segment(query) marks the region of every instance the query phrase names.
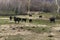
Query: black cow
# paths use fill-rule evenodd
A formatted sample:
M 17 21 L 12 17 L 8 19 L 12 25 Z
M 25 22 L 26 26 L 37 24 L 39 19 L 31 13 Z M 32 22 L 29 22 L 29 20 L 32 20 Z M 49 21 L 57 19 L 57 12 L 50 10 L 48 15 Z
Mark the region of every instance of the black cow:
M 26 18 L 22 18 L 22 21 L 26 22 Z
M 32 22 L 32 19 L 29 19 L 29 22 Z
M 12 16 L 9 17 L 10 21 L 12 20 Z
M 56 18 L 52 17 L 49 19 L 50 21 L 51 24 L 52 22 L 55 23 L 55 19 Z
M 18 24 L 21 20 L 21 18 L 15 17 L 14 18 L 15 23 L 18 22 Z

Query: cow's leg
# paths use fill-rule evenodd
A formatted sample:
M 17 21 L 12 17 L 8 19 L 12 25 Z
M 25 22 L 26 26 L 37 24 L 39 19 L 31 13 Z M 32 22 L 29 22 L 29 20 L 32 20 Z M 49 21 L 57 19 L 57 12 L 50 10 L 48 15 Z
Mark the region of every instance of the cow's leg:
M 16 21 L 15 22 L 16 24 Z
M 18 22 L 19 24 L 19 21 Z
M 25 21 L 26 23 L 26 20 Z
M 55 23 L 55 19 L 53 22 Z

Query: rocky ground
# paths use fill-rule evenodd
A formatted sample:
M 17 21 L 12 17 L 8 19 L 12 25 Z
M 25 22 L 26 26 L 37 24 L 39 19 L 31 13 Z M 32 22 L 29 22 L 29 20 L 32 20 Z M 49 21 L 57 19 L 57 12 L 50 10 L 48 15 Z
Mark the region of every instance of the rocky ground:
M 36 25 L 32 24 L 28 23 L 30 24 L 25 23 L 27 24 L 22 25 L 24 24 L 20 25 L 22 24 L 10 24 L 0 25 L 0 40 L 8 40 L 8 36 L 11 35 L 19 35 L 17 34 L 21 35 L 26 36 L 26 38 L 25 36 L 23 40 L 60 40 L 60 25 L 58 24 L 50 26 L 46 25 Z M 26 26 L 31 27 L 35 26 L 33 27 L 50 27 L 52 29 L 49 31 L 52 31 L 48 33 L 46 32 L 42 33 L 38 33 L 32 32 L 28 30 L 22 29 L 24 28 L 18 28 L 21 27 L 25 27 Z

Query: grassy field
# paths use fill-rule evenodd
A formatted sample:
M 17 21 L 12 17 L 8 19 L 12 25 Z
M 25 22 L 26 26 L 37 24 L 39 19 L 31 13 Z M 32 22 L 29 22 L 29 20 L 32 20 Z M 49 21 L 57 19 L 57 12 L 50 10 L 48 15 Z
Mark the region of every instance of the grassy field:
M 24 35 L 26 36 L 20 35 L 15 35 L 7 36 L 9 37 L 5 40 L 54 40 L 54 39 L 44 37 L 46 38 L 43 37 L 39 38 L 38 39 L 38 35 L 32 34 L 34 35 Z M 35 37 L 34 38 L 34 36 L 35 36 Z M 37 36 L 37 37 L 36 38 L 36 36 Z M 43 38 L 44 38 L 45 39 L 43 39 Z
M 10 35 L 9 34 L 8 39 L 5 40 L 23 40 L 23 37 L 20 35 Z
M 59 37 L 60 36 L 60 32 L 58 32 L 58 30 L 55 30 L 55 25 L 56 27 L 59 27 L 59 26 L 56 26 L 56 24 L 60 24 L 60 19 L 57 20 L 57 19 L 55 23 L 50 23 L 50 21 L 49 20 L 44 20 L 44 19 L 33 19 L 33 21 L 31 23 L 29 23 L 27 18 L 27 22 L 21 22 L 19 24 L 17 23 L 16 25 L 15 22 L 13 20 L 12 21 L 9 20 L 9 16 L 0 16 L 0 25 L 4 25 L 0 27 L 1 28 L 3 27 L 4 28 L 4 31 L 2 32 L 1 34 L 3 34 L 3 32 L 5 33 L 7 32 L 7 33 L 11 33 L 11 34 L 19 33 L 15 35 L 8 35 L 6 34 L 8 38 L 5 37 L 4 35 L 5 38 L 4 39 L 6 38 L 6 40 L 55 40 L 57 35 Z M 49 18 L 52 14 L 47 13 L 47 14 L 39 14 L 39 15 L 34 15 L 32 16 L 34 18 L 34 17 L 38 17 L 39 15 L 43 15 L 45 18 Z M 54 37 L 48 37 L 48 35 L 51 35 L 51 33 L 53 34 Z M 30 25 L 33 25 L 34 24 L 34 25 L 42 25 L 42 26 L 30 26 Z M 19 17 L 28 17 L 28 15 L 25 16 L 19 16 Z M 1 19 L 1 18 L 8 18 L 8 19 Z M 47 25 L 47 26 L 42 27 L 43 25 Z M 26 26 L 27 24 L 29 24 L 29 26 Z M 25 26 L 21 26 L 21 24 Z M 3 30 L 3 29 L 0 29 L 0 30 Z M 7 25 L 5 25 L 6 23 Z M 5 26 L 7 26 L 6 28 Z M 22 29 L 21 27 L 23 27 Z M 59 38 L 58 40 L 60 40 Z M 52 25 L 54 25 L 52 26 Z M 7 31 L 7 30 L 9 30 Z M 26 24 L 26 25 L 25 25 Z M 8 26 L 7 25 L 8 25 Z
M 31 23 L 38 24 L 42 24 L 51 25 L 56 24 L 60 24 L 60 20 L 59 22 L 60 18 L 57 22 L 56 20 L 56 23 L 50 23 L 50 21 L 49 20 L 37 19 L 33 19 L 33 22 Z M 9 17 L 10 16 L 0 16 L 0 18 L 8 18 L 8 19 L 0 19 L 0 24 L 14 24 L 14 22 L 11 22 L 9 19 Z M 50 18 L 51 15 L 55 15 L 54 16 L 58 14 L 51 14 L 49 13 L 45 14 L 47 13 L 43 13 L 38 15 L 33 15 L 32 17 L 34 18 L 39 16 L 40 15 L 44 16 L 46 18 Z M 29 16 L 27 15 L 23 16 L 18 16 L 21 17 L 26 17 L 27 18 L 27 22 L 28 22 L 28 18 L 27 17 Z
M 10 22 L 10 20 L 8 19 L 0 19 L 0 24 L 14 24 L 14 22 Z
M 43 24 L 48 25 L 60 24 L 60 21 L 56 21 L 56 23 L 50 23 L 50 21 L 48 20 L 33 20 L 32 23 L 35 24 L 42 24 L 45 25 Z M 8 20 L 10 19 L 0 19 L 0 24 L 15 24 L 15 22 L 13 21 Z M 28 19 L 26 23 L 30 23 L 28 21 Z M 22 23 L 21 21 L 20 23 Z
M 44 33 L 45 32 L 49 33 L 50 31 L 50 27 L 23 27 L 23 29 L 30 31 L 37 33 Z
M 56 21 L 55 23 L 50 23 L 50 21 L 48 20 L 34 20 L 33 23 L 36 24 L 42 24 L 45 25 L 43 24 L 48 25 L 60 24 L 60 21 Z

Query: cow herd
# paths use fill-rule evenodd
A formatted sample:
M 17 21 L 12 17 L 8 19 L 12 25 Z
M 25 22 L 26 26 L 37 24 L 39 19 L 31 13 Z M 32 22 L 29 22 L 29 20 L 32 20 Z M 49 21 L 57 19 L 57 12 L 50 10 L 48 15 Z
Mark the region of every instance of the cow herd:
M 19 22 L 17 23 L 22 22 L 27 22 L 27 18 L 21 18 L 17 17 L 13 16 L 15 17 L 10 16 L 10 21 L 13 19 L 15 23 Z M 32 21 L 32 19 L 29 19 L 30 24 Z
M 25 22 L 27 21 L 27 18 L 21 18 L 14 16 L 14 17 L 11 16 L 9 17 L 11 21 L 13 19 L 16 24 L 18 22 L 19 24 L 20 21 Z M 55 17 L 50 17 L 49 20 L 51 24 L 52 22 L 55 23 L 55 19 L 56 21 Z M 30 23 L 34 20 L 31 19 L 28 19 Z M 42 15 L 40 15 L 39 18 L 42 18 Z M 32 15 L 28 15 L 31 17 L 32 17 Z M 37 20 L 37 19 L 36 18 L 36 20 Z

